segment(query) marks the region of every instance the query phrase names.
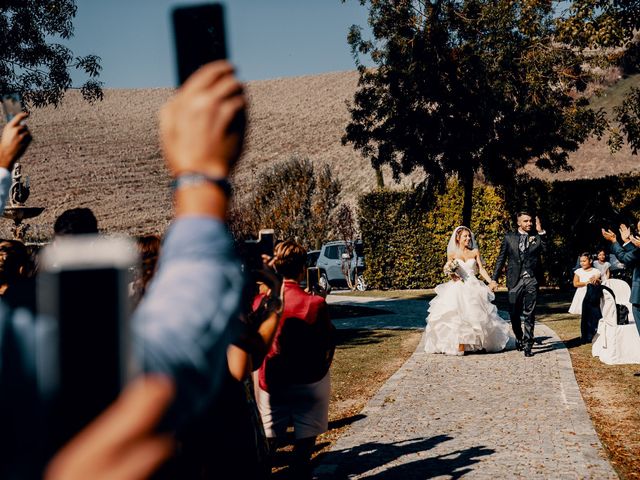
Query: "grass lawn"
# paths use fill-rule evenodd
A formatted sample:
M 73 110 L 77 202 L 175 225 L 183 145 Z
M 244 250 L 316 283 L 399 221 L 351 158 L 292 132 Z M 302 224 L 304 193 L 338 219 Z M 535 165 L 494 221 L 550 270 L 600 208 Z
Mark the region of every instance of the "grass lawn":
M 580 321 L 578 316 L 566 314 L 573 292 L 564 293 L 549 290 L 540 292 L 537 311 L 538 320 L 552 328 L 565 343 L 570 353 L 576 377 L 590 416 L 612 464 L 623 480 L 640 479 L 640 376 L 633 375 L 640 370 L 640 365 L 607 366 L 591 355 L 591 345 L 579 345 Z M 329 416 L 330 420 L 329 431 L 318 438 L 316 454 L 328 449 L 353 421 L 357 420 L 362 409 L 384 383 L 409 357 L 415 351 L 423 330 L 339 330 L 339 339 L 332 371 L 332 394 Z M 427 299 L 433 296 L 433 290 L 412 290 L 408 291 L 378 291 L 356 292 L 357 296 L 396 298 Z M 289 446 L 280 449 L 276 457 L 275 478 L 284 478 L 291 450 Z M 495 304 L 502 310 L 508 310 L 507 291 L 498 291 Z

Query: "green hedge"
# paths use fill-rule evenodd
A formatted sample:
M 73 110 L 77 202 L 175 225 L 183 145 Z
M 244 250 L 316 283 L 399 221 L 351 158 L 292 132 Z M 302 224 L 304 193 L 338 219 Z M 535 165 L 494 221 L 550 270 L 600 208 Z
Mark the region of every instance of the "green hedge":
M 488 271 L 492 272 L 504 233 L 514 228 L 515 215 L 518 210 L 527 209 L 540 216 L 549 235 L 549 248 L 543 260 L 546 285 L 569 286 L 572 278 L 571 270 L 579 253 L 586 250 L 593 252 L 599 247 L 606 245 L 601 236 L 600 229 L 605 219 L 615 223 L 622 219 L 638 219 L 640 212 L 640 177 L 624 176 L 599 179 L 549 183 L 537 180 L 518 179 L 511 190 L 507 191 L 480 184 L 474 190 L 471 228 L 475 234 Z M 359 223 L 364 243 L 367 268 L 365 274 L 367 282 L 374 288 L 429 288 L 445 280 L 442 267 L 446 260 L 446 246 L 452 231 L 461 222 L 463 193 L 461 187 L 456 180 L 450 180 L 445 193 L 439 196 L 430 209 L 422 208 L 416 192 L 411 190 L 402 191 L 378 190 L 361 196 L 359 200 Z
M 446 260 L 446 247 L 453 229 L 461 223 L 463 192 L 461 186 L 451 179 L 444 194 L 439 197 L 431 209 L 427 211 L 421 206 L 415 191 L 401 191 L 379 190 L 363 195 L 359 200 L 359 222 L 364 244 L 367 269 L 365 274 L 368 284 L 375 288 L 427 288 L 445 280 L 442 268 Z M 474 219 L 471 226 L 481 249 L 485 263 L 494 264 L 502 236 L 508 224 L 508 216 L 503 199 L 492 186 L 480 186 L 474 190 Z

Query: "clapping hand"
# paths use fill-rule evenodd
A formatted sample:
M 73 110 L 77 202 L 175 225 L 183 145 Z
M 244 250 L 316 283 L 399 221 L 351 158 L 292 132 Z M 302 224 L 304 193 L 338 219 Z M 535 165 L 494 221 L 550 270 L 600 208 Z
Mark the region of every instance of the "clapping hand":
M 616 241 L 616 234 L 614 233 L 610 230 L 602 228 L 601 230 L 603 238 L 608 241 L 612 242 L 612 243 Z
M 635 247 L 640 248 L 640 237 L 638 236 L 631 235 L 630 240 Z
M 619 230 L 621 236 L 622 242 L 627 243 L 630 239 L 631 235 L 631 231 L 630 227 L 624 224 L 621 224 Z

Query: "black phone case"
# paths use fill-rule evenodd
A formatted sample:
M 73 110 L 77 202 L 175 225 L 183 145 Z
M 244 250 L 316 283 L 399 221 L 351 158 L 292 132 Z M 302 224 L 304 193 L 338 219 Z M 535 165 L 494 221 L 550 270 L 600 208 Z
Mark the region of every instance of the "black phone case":
M 195 71 L 203 65 L 210 62 L 227 58 L 227 51 L 225 38 L 224 13 L 221 3 L 199 5 L 175 8 L 172 13 L 178 81 L 180 85 Z

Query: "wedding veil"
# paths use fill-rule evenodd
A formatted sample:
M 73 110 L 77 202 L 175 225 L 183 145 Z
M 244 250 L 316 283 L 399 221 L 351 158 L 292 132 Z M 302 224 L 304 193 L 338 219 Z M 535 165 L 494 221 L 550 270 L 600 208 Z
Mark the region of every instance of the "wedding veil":
M 447 248 L 447 255 L 454 254 L 460 251 L 460 249 L 456 243 L 456 236 L 457 232 L 461 229 L 468 229 L 471 233 L 471 249 L 477 249 L 478 247 L 477 242 L 476 244 L 475 236 L 468 227 L 462 226 L 457 226 L 454 230 L 449 241 Z

